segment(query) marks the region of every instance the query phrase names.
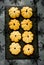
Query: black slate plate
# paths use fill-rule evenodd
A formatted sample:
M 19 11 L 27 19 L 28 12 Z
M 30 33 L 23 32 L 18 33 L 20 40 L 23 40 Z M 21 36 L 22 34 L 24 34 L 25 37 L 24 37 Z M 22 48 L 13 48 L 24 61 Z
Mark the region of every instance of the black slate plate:
M 35 6 L 32 6 L 33 12 L 33 16 L 29 19 L 32 21 L 33 25 L 32 29 L 29 31 L 32 31 L 34 35 L 34 41 L 33 39 L 32 43 L 29 44 L 32 44 L 34 46 L 34 50 L 35 49 L 33 54 L 29 56 L 24 55 L 22 52 L 22 51 L 21 49 L 21 53 L 16 56 L 11 54 L 9 51 L 9 46 L 11 43 L 11 41 L 9 37 L 10 33 L 14 30 L 10 30 L 8 24 L 11 19 L 8 14 L 8 11 L 10 7 L 11 7 L 13 6 L 6 6 L 5 9 L 5 58 L 9 60 L 16 59 L 31 59 L 38 58 L 39 57 L 38 50 L 38 28 L 37 15 L 37 10 Z M 24 43 L 21 39 L 19 42 L 22 48 L 23 48 L 26 43 Z M 22 21 L 24 19 L 21 15 L 19 18 L 15 18 L 18 19 L 20 21 Z M 24 31 L 21 27 L 18 31 L 22 34 Z M 24 6 L 14 6 L 14 7 L 18 7 L 20 9 Z

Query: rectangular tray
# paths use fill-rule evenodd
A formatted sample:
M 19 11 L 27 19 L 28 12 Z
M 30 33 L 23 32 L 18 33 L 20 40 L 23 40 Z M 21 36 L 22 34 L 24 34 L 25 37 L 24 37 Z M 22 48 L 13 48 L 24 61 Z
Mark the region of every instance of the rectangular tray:
M 32 31 L 34 35 L 34 41 L 33 39 L 32 43 L 29 44 L 32 44 L 34 46 L 34 50 L 35 49 L 33 54 L 29 56 L 24 55 L 22 52 L 16 56 L 11 54 L 9 51 L 9 46 L 11 43 L 11 41 L 9 37 L 10 33 L 14 30 L 10 30 L 8 24 L 11 19 L 9 16 L 8 11 L 10 7 L 11 7 L 13 6 L 6 6 L 5 9 L 5 58 L 9 60 L 16 59 L 31 59 L 38 58 L 39 55 L 38 50 L 38 28 L 37 15 L 37 11 L 35 6 L 32 6 L 33 12 L 33 16 L 29 19 L 32 21 L 33 25 L 32 29 L 29 31 Z M 20 43 L 20 44 L 22 48 L 23 48 L 23 47 L 26 43 L 25 44 L 22 40 L 18 42 Z M 19 18 L 16 18 L 20 21 L 22 21 L 24 19 L 21 15 Z M 21 28 L 17 31 L 20 31 L 21 34 L 24 32 Z M 14 7 L 18 7 L 20 9 L 25 6 L 14 6 Z M 30 5 L 29 7 L 31 7 Z

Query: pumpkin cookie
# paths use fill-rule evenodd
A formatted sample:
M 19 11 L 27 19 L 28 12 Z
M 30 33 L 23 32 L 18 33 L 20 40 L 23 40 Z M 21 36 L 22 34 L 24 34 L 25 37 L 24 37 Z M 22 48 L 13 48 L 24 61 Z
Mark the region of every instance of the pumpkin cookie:
M 12 33 L 11 31 L 10 37 L 11 41 L 18 42 L 20 39 L 21 41 L 21 35 L 19 31 L 13 31 Z
M 16 7 L 11 7 L 9 10 L 9 16 L 12 18 L 16 18 L 20 16 L 20 10 Z
M 10 50 L 11 54 L 18 55 L 21 51 L 21 45 L 20 47 L 19 43 L 16 43 L 15 42 L 11 43 L 11 45 L 9 47 L 9 52 Z
M 31 43 L 33 40 L 33 33 L 31 31 L 27 32 L 29 31 L 25 31 L 22 35 L 22 40 L 26 43 Z
M 29 56 L 29 55 L 33 54 L 34 49 L 32 45 L 28 44 L 23 47 L 23 52 L 24 54 Z
M 30 30 L 32 27 L 32 21 L 31 21 L 28 19 L 24 19 L 21 23 L 21 28 L 22 26 L 23 30 Z
M 21 10 L 21 15 L 25 18 L 30 18 L 31 17 L 33 13 L 32 12 L 32 8 L 25 6 L 27 7 L 23 7 Z
M 9 24 L 9 28 L 14 30 L 18 30 L 20 26 L 20 24 L 18 20 L 14 19 L 12 20 L 10 20 Z

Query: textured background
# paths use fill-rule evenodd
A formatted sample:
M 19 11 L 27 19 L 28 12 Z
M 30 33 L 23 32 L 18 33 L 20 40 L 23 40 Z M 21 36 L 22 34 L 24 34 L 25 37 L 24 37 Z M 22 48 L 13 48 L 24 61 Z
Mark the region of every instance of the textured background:
M 33 3 L 33 0 L 0 0 L 0 65 L 44 65 L 44 0 L 35 0 Z M 5 39 L 4 32 L 5 18 L 5 6 L 8 5 L 20 5 L 18 6 L 27 5 L 34 5 L 34 3 L 36 7 L 37 5 L 37 9 L 38 19 L 38 38 L 39 52 L 39 58 L 38 59 L 24 60 L 11 60 L 13 61 L 9 60 L 8 61 L 6 60 L 5 59 Z

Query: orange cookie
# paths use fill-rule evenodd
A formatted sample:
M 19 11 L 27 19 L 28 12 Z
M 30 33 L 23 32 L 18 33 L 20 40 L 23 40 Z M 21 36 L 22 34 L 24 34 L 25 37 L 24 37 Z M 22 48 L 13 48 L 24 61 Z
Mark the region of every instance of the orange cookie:
M 9 24 L 9 28 L 14 30 L 18 30 L 20 26 L 20 24 L 18 20 L 14 19 L 10 20 Z
M 21 28 L 22 26 L 23 30 L 30 30 L 32 27 L 32 21 L 31 21 L 28 19 L 24 19 L 21 23 Z
M 14 31 L 10 33 L 10 37 L 11 41 L 18 42 L 20 39 L 21 41 L 21 35 L 19 31 Z
M 24 6 L 21 10 L 21 15 L 25 18 L 30 18 L 31 17 L 33 13 L 32 12 L 32 8 L 31 8 L 27 6 L 25 8 Z
M 16 43 L 15 42 L 11 43 L 11 45 L 9 47 L 9 52 L 10 50 L 11 54 L 18 55 L 21 51 L 21 45 L 20 47 L 19 43 Z
M 27 32 L 29 31 L 25 31 L 22 35 L 22 40 L 26 43 L 31 43 L 33 40 L 33 36 L 34 36 L 32 32 L 31 31 Z
M 12 18 L 16 18 L 20 16 L 20 10 L 16 7 L 11 7 L 9 10 L 9 16 Z
M 28 44 L 23 47 L 23 52 L 24 54 L 29 56 L 29 55 L 33 54 L 34 49 L 32 45 Z

